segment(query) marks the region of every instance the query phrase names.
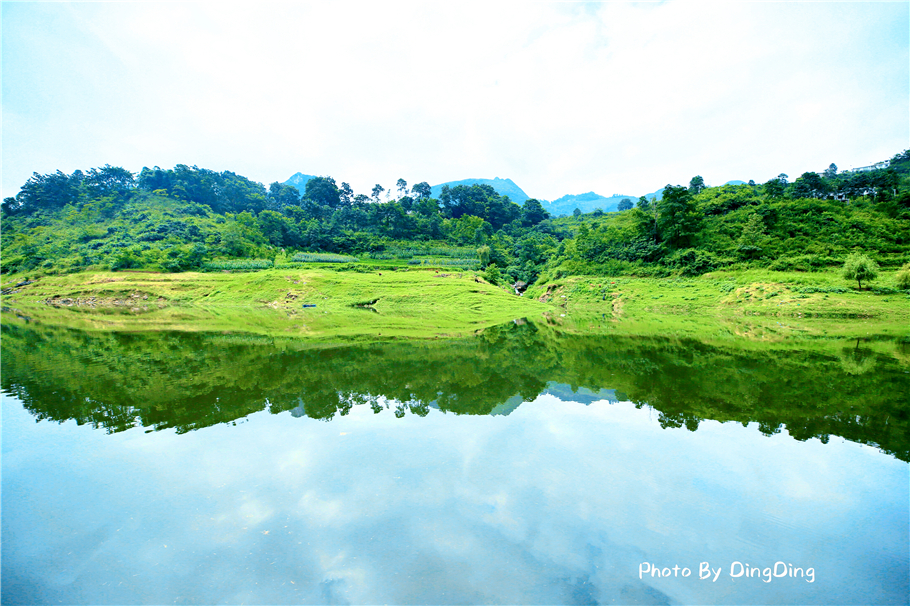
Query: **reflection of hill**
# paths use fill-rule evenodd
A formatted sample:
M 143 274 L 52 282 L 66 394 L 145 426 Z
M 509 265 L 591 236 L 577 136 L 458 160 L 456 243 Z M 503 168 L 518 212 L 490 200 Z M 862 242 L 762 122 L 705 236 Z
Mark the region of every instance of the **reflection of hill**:
M 737 349 L 734 342 L 722 346 L 670 339 L 564 335 L 551 327 L 530 324 L 495 327 L 474 338 L 445 341 L 406 341 L 313 347 L 302 341 L 190 333 L 92 333 L 8 324 L 3 325 L 3 389 L 18 396 L 37 418 L 61 421 L 72 419 L 114 432 L 138 425 L 158 428 L 173 427 L 182 432 L 231 421 L 263 409 L 328 420 L 358 404 L 426 415 L 431 407 L 459 414 L 508 414 L 523 401 L 544 393 L 572 401 L 627 400 L 655 408 L 663 426 L 696 428 L 702 419 L 756 423 L 765 434 L 786 428 L 798 440 L 832 435 L 876 445 L 906 461 L 910 456 L 907 439 L 910 378 L 900 360 L 907 343 L 893 343 L 899 350 L 892 357 L 858 344 L 849 348 L 813 349 Z
M 578 387 L 573 389 L 571 385 L 555 383 L 551 383 L 543 393 L 551 395 L 563 401 L 570 401 L 582 403 L 588 405 L 595 402 L 602 401 L 606 401 L 614 403 L 619 401 L 615 389 L 606 389 L 594 390 L 583 387 Z

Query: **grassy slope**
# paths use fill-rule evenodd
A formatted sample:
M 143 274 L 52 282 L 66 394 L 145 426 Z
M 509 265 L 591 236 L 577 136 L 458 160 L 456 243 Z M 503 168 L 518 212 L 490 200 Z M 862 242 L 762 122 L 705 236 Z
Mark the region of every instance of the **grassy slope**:
M 97 329 L 130 329 L 225 330 L 271 334 L 335 336 L 396 336 L 427 337 L 465 333 L 522 317 L 540 315 L 551 307 L 513 294 L 475 278 L 471 272 L 402 271 L 359 273 L 314 269 L 274 270 L 246 273 L 190 273 L 168 274 L 129 272 L 97 272 L 43 277 L 3 299 L 4 305 L 21 315 L 40 317 L 41 321 Z M 57 300 L 57 307 L 44 304 L 47 299 Z M 316 308 L 303 308 L 302 304 L 316 304 Z M 3 285 L 15 284 L 15 277 Z M 373 302 L 368 308 L 357 306 Z
M 553 320 L 586 332 L 618 332 L 624 334 L 655 334 L 697 337 L 735 335 L 761 340 L 779 339 L 791 336 L 825 337 L 910 336 L 910 297 L 903 293 L 881 294 L 865 289 L 860 291 L 841 278 L 838 271 L 806 273 L 753 270 L 734 272 L 716 272 L 690 279 L 572 276 L 530 289 L 527 296 L 557 305 L 560 310 Z M 875 282 L 880 287 L 893 286 L 888 276 Z M 830 292 L 840 288 L 847 292 Z
M 883 294 L 854 288 L 835 272 L 793 273 L 763 271 L 717 272 L 689 279 L 572 276 L 532 288 L 522 298 L 475 278 L 474 273 L 418 270 L 355 272 L 307 268 L 270 270 L 248 273 L 182 273 L 98 272 L 43 277 L 3 299 L 5 311 L 49 323 L 85 328 L 115 330 L 200 330 L 315 337 L 428 337 L 464 334 L 518 318 L 540 318 L 571 332 L 729 339 L 741 337 L 756 341 L 779 340 L 792 336 L 849 338 L 875 336 L 910 337 L 910 297 L 902 293 Z M 892 286 L 887 275 L 874 283 L 880 287 Z M 58 306 L 45 305 L 46 299 L 56 299 Z M 13 276 L 4 287 L 23 279 Z M 302 309 L 303 304 L 317 304 L 316 308 Z M 94 307 L 85 300 L 95 296 Z

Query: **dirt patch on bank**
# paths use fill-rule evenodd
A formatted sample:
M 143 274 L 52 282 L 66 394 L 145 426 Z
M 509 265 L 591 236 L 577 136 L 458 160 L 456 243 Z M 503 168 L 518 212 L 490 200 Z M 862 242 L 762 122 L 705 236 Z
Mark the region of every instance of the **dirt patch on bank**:
M 612 314 L 615 319 L 620 319 L 623 313 L 624 302 L 622 299 L 620 294 L 613 294 L 612 307 Z

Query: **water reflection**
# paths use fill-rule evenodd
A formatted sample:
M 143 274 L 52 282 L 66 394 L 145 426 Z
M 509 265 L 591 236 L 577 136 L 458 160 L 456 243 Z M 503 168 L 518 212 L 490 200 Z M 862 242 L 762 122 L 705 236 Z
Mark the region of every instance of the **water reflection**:
M 37 419 L 64 421 L 71 419 L 114 433 L 137 426 L 157 429 L 174 428 L 180 433 L 235 421 L 262 410 L 326 420 L 346 415 L 356 406 L 424 416 L 433 408 L 458 414 L 502 415 L 546 392 L 571 401 L 629 400 L 655 411 L 662 427 L 685 427 L 694 432 L 705 419 L 755 424 L 765 436 L 785 429 L 797 439 L 819 438 L 824 442 L 832 435 L 876 446 L 902 460 L 910 460 L 910 343 L 906 340 L 764 344 L 745 342 L 706 343 L 690 340 L 570 335 L 548 326 L 526 322 L 495 327 L 473 338 L 443 341 L 393 341 L 365 344 L 310 345 L 305 341 L 230 334 L 164 333 L 93 333 L 11 324 L 3 325 L 3 390 L 17 396 Z
M 575 336 L 530 323 L 500 327 L 468 340 L 320 345 L 239 335 L 87 333 L 13 324 L 3 328 L 3 412 L 2 603 L 162 604 L 167 603 L 456 604 L 479 603 L 546 604 L 904 604 L 908 598 L 908 511 L 907 438 L 908 351 L 905 343 L 875 340 L 772 345 Z M 730 576 L 736 561 L 762 569 L 780 562 L 814 570 L 814 580 Z M 641 575 L 642 565 L 689 570 L 689 577 Z M 699 579 L 702 562 L 719 571 L 717 580 Z

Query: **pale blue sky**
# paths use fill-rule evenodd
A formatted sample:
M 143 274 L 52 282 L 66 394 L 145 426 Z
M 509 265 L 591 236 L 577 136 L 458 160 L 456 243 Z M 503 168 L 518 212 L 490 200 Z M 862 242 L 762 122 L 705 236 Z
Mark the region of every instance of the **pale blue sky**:
M 898 604 L 906 595 L 908 464 L 872 448 L 840 439 L 797 441 L 785 432 L 763 436 L 756 425 L 703 421 L 696 431 L 660 428 L 655 411 L 601 401 L 586 406 L 542 395 L 506 416 L 430 414 L 396 419 L 391 409 L 376 415 L 364 404 L 329 422 L 261 411 L 233 425 L 222 424 L 179 435 L 172 429 L 145 434 L 142 427 L 111 435 L 74 422 L 38 424 L 15 398 L 3 397 L 4 569 L 13 574 L 8 597 L 37 603 L 148 604 L 180 603 L 525 604 L 622 603 L 725 604 Z M 817 571 L 814 584 L 795 578 L 733 579 L 729 575 L 734 560 L 765 568 L 780 560 Z M 641 562 L 691 568 L 691 578 L 637 578 Z M 698 581 L 698 566 L 704 561 L 723 571 L 717 581 Z
M 510 177 L 531 196 L 552 200 L 567 193 L 640 194 L 702 174 L 711 185 L 734 179 L 764 181 L 780 173 L 866 165 L 910 147 L 910 3 L 732 3 L 676 2 L 642 4 L 382 2 L 246 3 L 2 3 L 3 196 L 14 195 L 32 172 L 85 169 L 109 163 L 137 172 L 144 166 L 186 164 L 238 173 L 267 184 L 298 172 L 332 176 L 366 194 L 376 182 L 390 188 L 397 178 L 434 183 L 471 177 Z

